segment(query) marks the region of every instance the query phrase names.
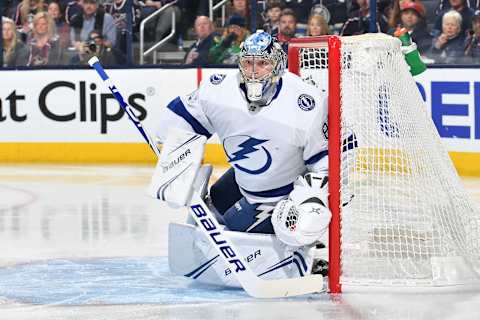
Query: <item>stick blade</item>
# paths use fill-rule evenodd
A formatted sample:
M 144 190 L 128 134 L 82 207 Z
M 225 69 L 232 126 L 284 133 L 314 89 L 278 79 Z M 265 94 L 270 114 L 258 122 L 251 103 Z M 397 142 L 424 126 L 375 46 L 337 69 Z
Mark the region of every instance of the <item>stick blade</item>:
M 263 280 L 257 279 L 253 282 L 245 281 L 242 283 L 245 291 L 251 296 L 257 298 L 275 298 L 299 296 L 307 294 L 325 292 L 324 277 L 321 275 L 310 275 L 303 277 L 286 279 L 270 280 Z

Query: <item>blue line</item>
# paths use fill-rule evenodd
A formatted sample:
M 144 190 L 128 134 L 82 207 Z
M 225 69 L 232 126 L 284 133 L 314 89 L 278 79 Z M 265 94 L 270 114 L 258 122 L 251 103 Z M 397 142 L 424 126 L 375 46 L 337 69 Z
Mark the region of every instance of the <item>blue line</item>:
M 304 161 L 306 165 L 311 165 L 317 162 L 323 158 L 328 155 L 328 150 L 324 150 Z
M 193 278 L 197 278 L 200 275 L 206 270 L 214 263 L 216 262 L 216 260 L 219 256 L 220 255 L 216 255 L 216 256 L 206 262 L 191 272 L 185 275 L 186 277 L 190 277 L 199 271 L 200 271 L 200 274 L 199 274 Z M 203 271 L 201 270 L 205 267 L 206 267 Z
M 272 197 L 288 195 L 293 189 L 293 182 L 289 184 L 275 189 L 263 191 L 250 191 L 243 188 L 241 189 L 243 190 L 247 193 L 255 196 L 262 197 Z
M 291 260 L 287 261 L 284 263 L 272 269 L 266 271 L 258 275 L 259 276 L 261 276 L 276 270 L 281 268 L 292 263 L 293 261 L 290 259 Z
M 293 262 L 297 267 L 300 275 L 302 278 L 304 275 L 304 274 L 298 261 L 299 260 L 294 259 Z
M 201 138 L 197 135 L 194 136 L 176 148 L 170 152 L 168 153 L 171 154 L 182 147 L 183 146 L 187 144 L 192 141 L 194 141 L 199 138 Z
M 304 258 L 302 255 L 297 252 L 294 252 L 293 255 L 297 257 L 300 261 L 302 264 L 305 271 L 308 269 Z

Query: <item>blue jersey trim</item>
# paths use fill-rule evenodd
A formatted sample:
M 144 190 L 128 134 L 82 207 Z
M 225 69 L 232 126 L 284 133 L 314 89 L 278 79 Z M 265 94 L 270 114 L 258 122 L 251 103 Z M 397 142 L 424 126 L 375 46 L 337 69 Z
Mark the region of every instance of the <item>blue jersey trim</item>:
M 251 195 L 255 196 L 268 198 L 269 197 L 275 197 L 288 195 L 293 189 L 293 183 L 291 183 L 285 186 L 270 190 L 262 191 L 249 191 L 242 188 L 242 190 Z
M 308 159 L 304 161 L 306 165 L 311 165 L 317 162 L 323 158 L 328 155 L 328 150 L 326 150 L 319 152 L 320 153 L 314 155 Z
M 195 133 L 203 135 L 209 138 L 213 135 L 194 117 L 190 114 L 181 100 L 180 97 L 177 97 L 167 105 L 167 108 L 176 114 L 184 119 L 194 129 Z
M 345 151 L 351 150 L 358 147 L 358 143 L 355 135 L 353 134 L 347 138 L 343 140 L 342 145 L 343 145 L 342 152 L 347 152 Z M 328 150 L 324 150 L 314 155 L 308 159 L 303 162 L 307 165 L 311 165 L 317 162 L 323 158 L 328 155 Z

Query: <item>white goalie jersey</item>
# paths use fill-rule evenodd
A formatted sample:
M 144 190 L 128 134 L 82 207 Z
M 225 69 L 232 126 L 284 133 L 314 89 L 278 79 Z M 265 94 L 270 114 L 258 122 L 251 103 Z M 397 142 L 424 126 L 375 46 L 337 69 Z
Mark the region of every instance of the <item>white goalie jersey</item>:
M 318 89 L 308 84 L 289 72 L 285 73 L 277 84 L 277 90 L 272 100 L 266 107 L 250 107 L 241 84 L 239 74 L 228 75 L 216 74 L 202 82 L 201 86 L 191 94 L 178 97 L 169 104 L 162 115 L 157 133 L 159 140 L 164 141 L 168 127 L 173 125 L 209 137 L 216 133 L 222 144 L 230 165 L 234 168 L 236 180 L 243 195 L 251 202 L 275 202 L 285 197 L 292 191 L 294 179 L 308 171 L 327 172 L 328 167 L 327 104 L 326 96 L 321 96 Z

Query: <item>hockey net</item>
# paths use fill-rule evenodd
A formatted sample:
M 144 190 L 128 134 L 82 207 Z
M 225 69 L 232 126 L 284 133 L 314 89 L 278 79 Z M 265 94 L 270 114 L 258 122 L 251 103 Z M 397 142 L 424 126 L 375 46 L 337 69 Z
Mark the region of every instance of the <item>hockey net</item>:
M 384 34 L 370 34 L 361 36 L 341 37 L 332 36 L 295 39 L 289 46 L 289 70 L 300 75 L 305 80 L 329 95 L 329 152 L 330 206 L 333 216 L 330 228 L 329 247 L 329 280 L 331 293 L 372 287 L 405 288 L 434 288 L 478 284 L 480 277 L 480 215 L 466 193 L 438 134 L 400 50 L 400 41 Z

